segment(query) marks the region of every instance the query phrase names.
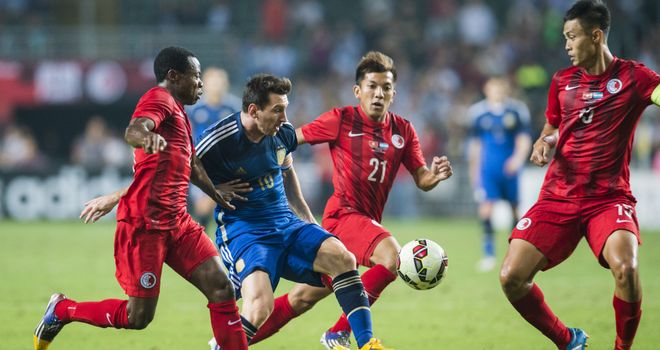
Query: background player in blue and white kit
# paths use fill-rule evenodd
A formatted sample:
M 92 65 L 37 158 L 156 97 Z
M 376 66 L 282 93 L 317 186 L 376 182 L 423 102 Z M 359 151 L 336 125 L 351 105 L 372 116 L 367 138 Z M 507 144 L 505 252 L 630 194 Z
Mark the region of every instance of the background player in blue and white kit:
M 193 134 L 193 140 L 198 140 L 202 134 L 204 130 L 221 119 L 231 114 L 239 111 L 241 107 L 241 99 L 229 92 L 230 86 L 229 78 L 227 72 L 221 68 L 213 67 L 209 67 L 204 70 L 202 77 L 204 88 L 204 94 L 200 100 L 194 105 L 187 109 Z M 207 226 L 217 203 L 213 201 L 200 190 L 195 187 L 190 187 L 190 202 L 192 205 L 192 214 L 202 225 Z
M 478 203 L 478 213 L 483 229 L 483 257 L 476 268 L 482 271 L 492 270 L 496 264 L 494 245 L 494 231 L 491 219 L 494 203 L 499 200 L 505 200 L 510 204 L 513 224 L 518 221 L 517 207 L 519 199 L 518 188 L 519 174 L 525 162 L 531 146 L 529 110 L 524 103 L 510 97 L 511 85 L 506 77 L 491 77 L 485 84 L 483 90 L 486 98 L 470 107 L 469 112 L 471 131 L 469 162 L 471 180 L 475 190 L 475 198 Z
M 355 258 L 339 240 L 317 225 L 303 197 L 292 163 L 291 152 L 298 146 L 294 127 L 287 122 L 286 111 L 291 84 L 288 79 L 261 74 L 251 78 L 245 87 L 241 112 L 232 114 L 205 130 L 197 145 L 196 152 L 209 176 L 216 185 L 234 180 L 249 183 L 252 191 L 245 193 L 246 201 L 235 201 L 236 210 L 216 209 L 217 232 L 216 240 L 238 297 L 243 297 L 242 316 L 244 329 L 249 340 L 272 312 L 274 299 L 273 294 L 280 278 L 323 287 L 322 274 L 331 277 L 335 294 L 352 327 L 359 347 L 366 349 L 383 349 L 378 340 L 372 338 L 371 317 L 367 296 L 357 271 Z

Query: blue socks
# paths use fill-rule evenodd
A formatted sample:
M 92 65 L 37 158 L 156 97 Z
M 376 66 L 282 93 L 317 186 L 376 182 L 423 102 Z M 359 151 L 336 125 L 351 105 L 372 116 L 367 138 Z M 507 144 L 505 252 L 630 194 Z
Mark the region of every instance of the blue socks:
M 368 342 L 373 336 L 371 315 L 368 298 L 357 270 L 352 270 L 339 275 L 333 279 L 332 286 L 336 297 L 343 311 L 347 318 L 352 329 L 359 348 Z
M 482 220 L 483 232 L 483 250 L 484 256 L 489 257 L 495 257 L 494 236 L 494 232 L 491 221 L 490 219 Z
M 245 332 L 248 343 L 249 344 L 256 333 L 258 329 L 258 328 L 251 323 L 244 317 L 241 314 L 241 321 L 243 328 L 244 332 Z

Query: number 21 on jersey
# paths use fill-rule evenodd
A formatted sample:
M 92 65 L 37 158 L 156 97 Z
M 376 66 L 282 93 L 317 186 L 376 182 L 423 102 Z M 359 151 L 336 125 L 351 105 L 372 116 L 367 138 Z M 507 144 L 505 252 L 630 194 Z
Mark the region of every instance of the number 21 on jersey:
M 383 183 L 385 176 L 387 161 L 385 160 L 380 160 L 376 158 L 371 158 L 369 161 L 370 166 L 373 168 L 368 178 L 369 181 Z

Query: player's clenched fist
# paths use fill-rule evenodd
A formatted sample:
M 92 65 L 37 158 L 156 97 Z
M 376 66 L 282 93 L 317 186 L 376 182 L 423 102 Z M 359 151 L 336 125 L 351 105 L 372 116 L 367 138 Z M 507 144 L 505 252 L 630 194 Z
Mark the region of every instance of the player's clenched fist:
M 150 154 L 154 154 L 164 150 L 167 144 L 166 140 L 160 135 L 152 132 L 150 132 L 145 136 L 143 145 L 143 149 L 145 153 Z
M 446 156 L 439 157 L 435 156 L 432 161 L 431 168 L 434 175 L 438 177 L 442 181 L 447 179 L 452 176 L 453 172 L 450 162 Z
M 551 135 L 541 138 L 534 143 L 530 160 L 532 163 L 538 166 L 544 166 L 548 163 L 550 151 L 553 149 L 556 144 L 556 135 Z

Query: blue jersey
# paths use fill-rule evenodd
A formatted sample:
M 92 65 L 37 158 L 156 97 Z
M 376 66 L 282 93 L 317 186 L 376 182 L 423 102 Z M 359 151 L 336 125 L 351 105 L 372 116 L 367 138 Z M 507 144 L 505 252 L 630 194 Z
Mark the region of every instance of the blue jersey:
M 205 129 L 225 117 L 240 110 L 241 102 L 236 96 L 231 95 L 227 95 L 221 104 L 216 106 L 212 106 L 203 101 L 203 100 L 192 106 L 187 110 L 193 133 L 193 139 L 198 141 Z
M 298 146 L 294 128 L 290 123 L 283 124 L 275 136 L 265 136 L 258 144 L 248 140 L 240 120 L 240 111 L 215 123 L 205 130 L 197 144 L 196 151 L 210 179 L 215 185 L 237 179 L 250 183 L 253 190 L 243 195 L 249 200 L 231 202 L 236 206 L 236 210 L 225 210 L 217 205 L 215 215 L 218 225 L 222 227 L 239 221 L 255 229 L 264 228 L 272 229 L 275 224 L 295 216 L 289 207 L 283 184 L 282 165 L 285 157 Z M 222 237 L 218 237 L 218 241 L 226 241 L 233 238 L 240 230 L 229 232 L 222 230 Z
M 517 100 L 509 99 L 497 110 L 493 109 L 485 99 L 471 106 L 468 113 L 471 121 L 471 137 L 479 139 L 481 144 L 480 164 L 481 174 L 498 174 L 503 172 L 503 167 L 506 160 L 513 154 L 515 147 L 515 140 L 518 135 L 522 133 L 530 134 L 530 118 L 529 111 L 525 104 Z

